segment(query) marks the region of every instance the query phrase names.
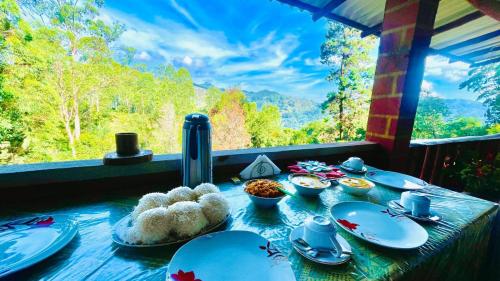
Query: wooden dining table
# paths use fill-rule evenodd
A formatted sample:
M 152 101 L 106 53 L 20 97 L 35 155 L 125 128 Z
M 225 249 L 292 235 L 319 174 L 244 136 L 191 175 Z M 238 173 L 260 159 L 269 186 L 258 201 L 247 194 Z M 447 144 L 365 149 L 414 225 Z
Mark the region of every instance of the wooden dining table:
M 421 247 L 411 250 L 399 250 L 380 247 L 359 239 L 339 228 L 339 234 L 345 238 L 351 246 L 353 253 L 351 261 L 343 265 L 331 266 L 317 264 L 304 258 L 292 248 L 289 237 L 291 231 L 302 224 L 307 217 L 314 215 L 330 216 L 330 210 L 336 203 L 346 201 L 365 201 L 386 206 L 388 201 L 400 198 L 401 191 L 377 184 L 367 195 L 355 196 L 345 193 L 338 185 L 329 188 L 316 197 L 288 196 L 272 209 L 261 209 L 253 205 L 240 184 L 228 181 L 216 183 L 230 203 L 232 219 L 219 230 L 245 230 L 254 232 L 266 238 L 285 254 L 290 262 L 297 280 L 480 280 L 491 277 L 491 248 L 495 247 L 493 230 L 498 219 L 498 207 L 495 203 L 434 186 L 425 187 L 432 201 L 432 210 L 442 216 L 444 223 L 420 223 L 429 233 L 429 240 Z M 123 247 L 114 243 L 111 237 L 113 225 L 130 212 L 142 194 L 123 194 L 117 192 L 111 196 L 77 197 L 60 200 L 49 205 L 42 202 L 9 206 L 0 212 L 0 221 L 35 214 L 62 214 L 72 216 L 78 223 L 79 232 L 76 237 L 63 249 L 45 260 L 28 268 L 8 276 L 6 280 L 165 280 L 170 260 L 180 245 L 144 249 Z M 287 173 L 274 177 L 290 190 L 295 190 L 287 178 Z M 154 186 L 150 190 L 165 192 L 174 186 Z

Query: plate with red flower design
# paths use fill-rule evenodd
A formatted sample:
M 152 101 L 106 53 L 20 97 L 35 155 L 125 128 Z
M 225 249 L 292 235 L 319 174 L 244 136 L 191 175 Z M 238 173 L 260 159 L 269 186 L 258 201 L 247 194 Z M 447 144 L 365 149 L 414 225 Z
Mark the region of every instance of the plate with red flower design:
M 333 218 L 338 225 L 348 232 L 361 239 L 380 246 L 397 249 L 412 249 L 417 248 L 425 244 L 428 238 L 428 233 L 424 228 L 412 220 L 402 214 L 398 213 L 387 207 L 367 202 L 357 201 L 340 202 L 333 206 L 330 212 Z
M 78 231 L 77 222 L 67 216 L 59 215 L 41 215 L 0 222 L 0 278 L 8 275 L 30 266 L 43 260 L 54 254 L 68 244 L 74 237 Z
M 278 248 L 265 238 L 255 233 L 247 231 L 222 231 L 204 235 L 194 239 L 187 243 L 177 250 L 172 259 L 169 265 L 167 276 L 167 280 L 174 281 L 218 281 L 223 280 L 256 281 L 254 280 L 265 281 L 288 280 L 292 281 L 296 280 L 290 263 L 287 259 L 285 254 L 281 252 Z

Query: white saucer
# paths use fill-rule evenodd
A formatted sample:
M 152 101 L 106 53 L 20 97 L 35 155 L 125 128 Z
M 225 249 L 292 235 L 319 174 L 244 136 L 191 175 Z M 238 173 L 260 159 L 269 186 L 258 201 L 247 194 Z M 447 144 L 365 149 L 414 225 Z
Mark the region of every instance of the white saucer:
M 348 172 L 358 174 L 363 174 L 367 172 L 367 170 L 366 166 L 362 166 L 364 167 L 360 170 L 356 170 L 350 167 L 345 166 L 342 164 L 338 166 L 340 167 L 340 168 Z
M 295 242 L 292 242 L 298 238 L 302 238 L 303 234 L 304 226 L 299 226 L 291 231 L 289 238 L 290 242 L 295 250 L 301 255 L 306 258 L 314 262 L 327 265 L 339 265 L 348 262 L 352 256 L 349 254 L 345 254 L 343 253 L 340 257 L 336 257 L 332 255 L 322 253 L 316 257 L 308 256 L 305 251 L 296 246 Z M 352 251 L 350 246 L 348 242 L 341 236 L 337 233 L 336 238 L 342 247 L 343 251 L 348 252 Z
M 436 222 L 441 220 L 441 217 L 439 216 L 431 210 L 427 216 L 413 216 L 410 210 L 408 210 L 398 204 L 398 200 L 390 200 L 387 205 L 392 209 L 403 214 L 408 217 L 418 221 L 427 222 Z M 437 219 L 430 219 L 431 217 L 435 217 Z

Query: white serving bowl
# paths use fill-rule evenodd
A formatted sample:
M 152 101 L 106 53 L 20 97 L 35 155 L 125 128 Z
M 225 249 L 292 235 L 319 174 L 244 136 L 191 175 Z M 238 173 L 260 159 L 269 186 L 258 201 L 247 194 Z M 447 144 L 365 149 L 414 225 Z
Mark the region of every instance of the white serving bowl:
M 345 177 L 338 180 L 339 185 L 341 186 L 344 191 L 350 194 L 358 196 L 363 195 L 369 192 L 375 185 L 374 183 L 365 179 L 359 178 L 355 178 Z M 346 181 L 351 179 L 363 181 L 365 181 L 370 185 L 367 187 L 363 187 L 351 186 L 346 183 Z
M 329 181 L 325 181 L 327 182 L 324 186 L 320 187 L 315 187 L 305 186 L 300 184 L 293 181 L 293 178 L 300 176 L 304 176 L 316 178 L 322 181 L 324 180 L 324 179 L 320 177 L 313 174 L 303 173 L 297 173 L 293 174 L 290 174 L 288 178 L 291 183 L 293 184 L 298 193 L 304 196 L 317 196 L 327 188 L 331 186 L 331 182 Z

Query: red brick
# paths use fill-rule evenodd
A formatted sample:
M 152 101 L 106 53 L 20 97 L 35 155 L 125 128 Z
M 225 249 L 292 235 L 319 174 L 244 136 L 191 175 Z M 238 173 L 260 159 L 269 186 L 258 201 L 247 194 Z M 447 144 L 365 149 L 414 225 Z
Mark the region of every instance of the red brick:
M 384 74 L 389 74 L 394 72 L 405 71 L 407 70 L 408 62 L 408 53 L 403 53 L 405 54 L 398 54 L 387 56 L 379 56 L 377 63 L 376 73 L 377 75 Z
M 394 140 L 384 138 L 373 136 L 368 136 L 365 138 L 369 141 L 371 141 L 380 144 L 384 149 L 388 151 L 392 151 L 394 146 Z
M 387 0 L 386 3 L 385 10 L 394 8 L 395 7 L 403 4 L 409 1 L 410 0 Z
M 419 10 L 419 2 L 417 1 L 400 9 L 384 14 L 384 18 L 383 29 L 385 31 L 407 25 L 416 24 L 417 17 Z
M 377 134 L 384 135 L 386 129 L 388 118 L 384 117 L 375 117 L 371 116 L 373 117 L 369 117 L 367 124 L 367 132 L 369 132 Z
M 373 115 L 394 115 L 399 116 L 399 111 L 401 103 L 401 98 L 399 97 L 389 97 L 385 98 L 377 99 L 372 99 L 370 109 L 370 114 Z
M 392 93 L 392 87 L 393 81 L 395 78 L 391 76 L 386 76 L 388 77 L 384 77 L 376 78 L 374 82 L 372 93 L 372 97 L 380 96 L 389 95 Z
M 402 31 L 398 31 L 382 35 L 380 42 L 380 46 L 379 50 L 381 54 L 394 52 L 394 51 L 399 49 L 403 30 Z
M 390 122 L 389 130 L 388 134 L 392 136 L 395 136 L 396 134 L 398 123 L 398 119 L 392 119 Z
M 401 75 L 396 78 L 396 86 L 395 93 L 402 93 L 405 85 L 406 75 L 406 74 L 402 75 Z
M 406 32 L 405 36 L 401 43 L 401 47 L 404 48 L 409 49 L 411 46 L 413 42 L 413 38 L 415 33 L 415 27 L 409 27 L 403 32 Z

